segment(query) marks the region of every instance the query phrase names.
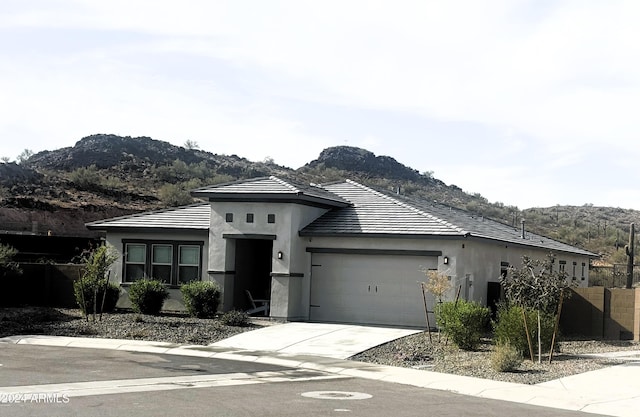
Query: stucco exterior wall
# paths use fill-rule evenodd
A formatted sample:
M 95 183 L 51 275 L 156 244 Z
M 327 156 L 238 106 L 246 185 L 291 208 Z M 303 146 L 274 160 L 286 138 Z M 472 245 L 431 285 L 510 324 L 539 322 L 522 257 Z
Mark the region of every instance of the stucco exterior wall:
M 441 251 L 443 255 L 438 258 L 438 270 L 451 277 L 451 288 L 447 298 L 453 299 L 459 286 L 461 286 L 461 297 L 486 305 L 488 282 L 499 282 L 502 267 L 507 263 L 515 267 L 520 267 L 523 254 L 532 258 L 543 259 L 548 255 L 548 250 L 477 239 L 389 238 L 316 237 L 305 239 L 305 247 L 324 248 L 402 250 L 414 250 Z M 561 261 L 566 262 L 565 268 L 570 280 L 573 272 L 573 262 L 576 262 L 576 281 L 579 287 L 587 287 L 589 257 L 560 253 L 556 255 L 556 266 Z M 311 267 L 309 262 L 305 275 L 310 275 Z M 584 263 L 584 281 L 582 277 L 582 263 Z
M 309 278 L 306 272 L 308 261 L 307 255 L 297 231 L 325 213 L 328 209 L 298 204 L 270 202 L 265 203 L 211 202 L 211 219 L 209 235 L 209 272 L 213 279 L 220 283 L 223 290 L 223 310 L 231 309 L 233 300 L 224 293 L 233 294 L 235 263 L 235 239 L 224 238 L 225 235 L 257 235 L 274 235 L 272 257 L 271 318 L 303 319 L 305 310 L 304 299 L 305 287 L 308 294 Z M 254 219 L 253 223 L 248 223 L 245 216 L 249 213 L 253 214 Z M 271 214 L 275 215 L 275 223 L 268 223 L 266 217 Z M 233 222 L 227 222 L 226 217 L 227 213 L 233 214 Z M 278 258 L 278 252 L 282 252 L 282 259 Z

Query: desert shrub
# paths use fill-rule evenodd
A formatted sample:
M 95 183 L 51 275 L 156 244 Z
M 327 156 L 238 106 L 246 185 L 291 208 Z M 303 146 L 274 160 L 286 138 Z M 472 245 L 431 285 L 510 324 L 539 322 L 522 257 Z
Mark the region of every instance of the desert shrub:
M 160 187 L 159 194 L 160 199 L 165 205 L 170 206 L 180 206 L 189 204 L 193 203 L 193 199 L 188 188 L 184 184 L 180 183 L 181 184 L 165 184 Z
M 18 263 L 14 261 L 14 257 L 17 255 L 18 251 L 10 245 L 0 244 L 0 277 L 1 277 L 12 271 L 15 272 L 21 272 L 21 270 Z
M 452 302 L 443 302 L 440 308 L 440 313 L 437 317 L 438 325 L 452 340 L 459 348 L 466 350 L 475 350 L 480 343 L 481 338 L 489 322 L 490 312 L 487 307 L 483 307 L 476 303 L 470 302 L 464 300 L 460 300 L 456 303 Z
M 528 355 L 529 349 L 524 323 L 522 311 L 522 307 L 512 305 L 510 306 L 499 306 L 498 310 L 497 321 L 493 323 L 494 331 L 494 339 L 497 344 L 503 344 L 508 343 L 514 347 L 522 354 Z M 549 349 L 553 335 L 555 320 L 553 314 L 541 313 L 541 343 L 543 348 L 543 352 Z M 526 310 L 527 324 L 531 337 L 534 353 L 537 353 L 537 335 L 538 331 L 537 322 L 537 312 L 533 310 Z
M 70 180 L 78 189 L 92 191 L 100 190 L 103 178 L 102 174 L 96 166 L 97 165 L 92 165 L 88 167 L 82 167 L 78 168 L 70 173 Z
M 521 351 L 517 348 L 507 341 L 507 342 L 498 343 L 494 348 L 491 354 L 490 360 L 492 369 L 499 372 L 511 372 L 517 369 L 523 361 L 523 356 Z
M 207 281 L 193 281 L 181 286 L 180 288 L 186 308 L 190 315 L 200 318 L 211 318 L 215 316 L 219 304 L 220 296 L 220 291 L 219 287 L 216 283 Z
M 84 277 L 74 282 L 73 286 L 75 299 L 77 304 L 85 315 L 96 313 L 111 312 L 114 310 L 120 295 L 120 287 L 116 284 L 106 281 L 106 279 L 95 279 L 88 277 Z
M 249 316 L 246 312 L 242 311 L 235 310 L 231 310 L 223 314 L 220 318 L 221 323 L 228 326 L 233 326 L 244 327 L 249 324 Z
M 134 311 L 139 313 L 146 314 L 157 315 L 161 310 L 165 300 L 168 298 L 168 292 L 161 281 L 150 279 L 142 279 L 132 283 L 129 288 L 129 297 Z

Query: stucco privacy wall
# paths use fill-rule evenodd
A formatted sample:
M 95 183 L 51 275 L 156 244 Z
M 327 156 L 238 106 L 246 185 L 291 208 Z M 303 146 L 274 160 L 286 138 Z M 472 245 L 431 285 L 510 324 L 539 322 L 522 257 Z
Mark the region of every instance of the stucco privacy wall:
M 305 272 L 308 262 L 306 252 L 298 233 L 300 229 L 328 210 L 300 204 L 269 202 L 212 202 L 209 238 L 209 273 L 213 280 L 217 281 L 222 289 L 222 307 L 226 310 L 233 308 L 233 298 L 227 295 L 234 293 L 235 255 L 235 239 L 230 239 L 228 235 L 235 235 L 242 239 L 242 235 L 253 238 L 273 239 L 272 263 L 271 316 L 276 318 L 303 319 L 305 315 L 304 294 L 309 289 L 309 276 Z M 270 214 L 275 215 L 275 223 L 268 223 L 267 219 Z M 247 214 L 253 214 L 253 223 L 247 222 Z M 233 214 L 233 221 L 227 222 L 227 214 Z M 282 252 L 282 259 L 278 259 L 277 252 Z
M 207 231 L 194 230 L 192 231 L 169 231 L 149 233 L 139 233 L 137 230 L 135 234 L 111 231 L 107 235 L 107 244 L 111 245 L 117 252 L 119 256 L 116 262 L 112 265 L 111 270 L 110 281 L 117 283 L 122 284 L 124 253 L 124 248 L 123 239 L 130 239 L 154 241 L 179 241 L 200 242 L 203 244 L 201 260 L 201 278 L 204 282 L 209 280 L 208 269 L 208 246 Z M 169 293 L 169 297 L 164 304 L 163 309 L 170 311 L 178 311 L 185 310 L 184 303 L 179 288 L 168 288 Z M 119 308 L 130 308 L 131 304 L 128 295 L 128 286 L 125 282 L 121 287 L 122 291 L 117 306 Z

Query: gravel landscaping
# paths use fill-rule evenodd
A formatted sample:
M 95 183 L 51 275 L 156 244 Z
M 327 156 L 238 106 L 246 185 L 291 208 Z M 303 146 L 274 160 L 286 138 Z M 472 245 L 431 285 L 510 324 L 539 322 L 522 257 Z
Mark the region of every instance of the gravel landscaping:
M 418 333 L 372 349 L 351 358 L 358 361 L 397 366 L 527 384 L 535 384 L 620 363 L 614 360 L 584 357 L 578 355 L 625 350 L 640 350 L 640 343 L 629 341 L 564 340 L 559 343 L 559 352 L 555 354 L 552 364 L 548 364 L 548 356 L 544 356 L 541 364 L 526 359 L 515 372 L 496 372 L 490 367 L 491 343 L 489 339 L 485 339 L 477 351 L 469 352 L 460 350 L 434 333 L 431 342 L 427 333 Z M 104 314 L 101 321 L 87 321 L 78 310 L 53 308 L 1 308 L 0 313 L 0 337 L 24 334 L 37 334 L 146 340 L 185 344 L 207 345 L 242 332 L 253 330 L 267 323 L 255 319 L 247 327 L 226 326 L 216 319 L 198 319 L 185 316 L 164 314 L 159 316 L 142 315 L 129 312 Z

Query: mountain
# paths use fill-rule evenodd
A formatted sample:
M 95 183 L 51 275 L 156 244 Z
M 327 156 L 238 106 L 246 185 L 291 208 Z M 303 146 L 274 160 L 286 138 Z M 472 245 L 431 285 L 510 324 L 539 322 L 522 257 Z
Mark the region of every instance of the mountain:
M 236 155 L 219 155 L 191 147 L 185 148 L 147 137 L 123 137 L 114 135 L 98 134 L 83 138 L 71 147 L 37 153 L 21 163 L 0 163 L 0 229 L 29 232 L 35 230 L 64 235 L 90 235 L 83 223 L 99 219 L 193 202 L 188 190 L 201 186 L 247 178 L 275 175 L 299 181 L 321 183 L 349 178 L 376 188 L 424 198 L 459 208 L 518 227 L 522 219 L 526 219 L 526 227 L 534 232 L 603 254 L 610 261 L 623 261 L 624 250 L 620 251 L 627 239 L 629 223 L 640 219 L 640 211 L 590 206 L 561 206 L 520 210 L 516 207 L 490 202 L 479 194 L 468 195 L 455 185 L 449 185 L 427 173 L 421 173 L 398 162 L 390 156 L 377 156 L 365 149 L 346 146 L 331 147 L 322 151 L 318 158 L 295 170 L 269 162 L 253 162 Z

